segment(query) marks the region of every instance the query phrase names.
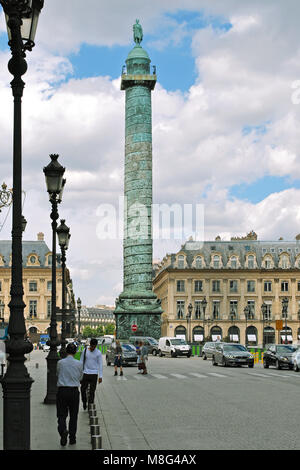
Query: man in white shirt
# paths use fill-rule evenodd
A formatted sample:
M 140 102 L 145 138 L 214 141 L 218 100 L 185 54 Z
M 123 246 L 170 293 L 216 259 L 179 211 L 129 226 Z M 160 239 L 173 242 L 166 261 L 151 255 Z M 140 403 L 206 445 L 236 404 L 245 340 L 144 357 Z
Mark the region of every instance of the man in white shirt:
M 102 355 L 101 351 L 97 349 L 98 341 L 93 337 L 90 342 L 90 347 L 85 349 L 81 356 L 80 360 L 83 365 L 83 378 L 81 382 L 81 393 L 83 408 L 86 409 L 87 403 L 94 403 L 95 392 L 97 385 L 97 378 L 99 383 L 103 382 L 102 381 L 103 369 L 103 364 Z M 87 389 L 89 385 L 89 395 L 87 398 Z
M 76 440 L 77 422 L 79 406 L 79 388 L 83 373 L 83 367 L 81 363 L 73 357 L 76 354 L 77 348 L 75 344 L 71 343 L 68 344 L 66 349 L 67 357 L 57 362 L 57 375 L 58 379 L 57 384 L 58 389 L 56 402 L 58 423 L 58 431 L 61 437 L 60 443 L 64 447 L 67 443 L 67 437 L 69 433 L 69 445 L 76 444 Z M 69 432 L 67 429 L 66 421 L 69 412 L 70 416 L 69 425 Z

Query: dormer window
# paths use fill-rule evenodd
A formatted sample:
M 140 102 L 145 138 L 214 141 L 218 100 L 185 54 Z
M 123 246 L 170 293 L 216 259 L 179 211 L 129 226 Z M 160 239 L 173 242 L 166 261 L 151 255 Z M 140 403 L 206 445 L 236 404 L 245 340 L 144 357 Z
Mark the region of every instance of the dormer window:
M 35 264 L 36 262 L 36 257 L 32 255 L 32 257 L 31 255 L 29 260 L 31 264 Z
M 249 255 L 248 258 L 248 267 L 249 269 L 253 269 L 254 267 L 254 257 L 253 255 Z
M 213 266 L 215 269 L 219 269 L 220 267 L 220 257 L 217 255 L 216 254 L 213 258 Z
M 201 269 L 202 267 L 202 257 L 198 256 L 196 259 L 196 269 Z
M 289 259 L 287 255 L 282 255 L 281 260 L 281 268 L 284 269 L 288 269 L 289 267 Z
M 178 257 L 178 268 L 180 269 L 184 269 L 184 257 L 185 256 L 181 255 L 179 256 Z
M 264 261 L 264 268 L 269 269 L 270 269 L 272 265 L 272 261 L 271 257 L 266 257 Z
M 237 267 L 237 259 L 235 256 L 231 258 L 230 262 L 230 266 L 232 269 L 236 269 Z

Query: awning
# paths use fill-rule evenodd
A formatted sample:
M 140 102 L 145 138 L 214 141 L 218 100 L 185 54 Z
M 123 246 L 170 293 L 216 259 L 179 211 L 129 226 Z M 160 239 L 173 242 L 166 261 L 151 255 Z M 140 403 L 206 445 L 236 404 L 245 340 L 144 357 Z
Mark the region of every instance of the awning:
M 177 338 L 185 340 L 186 338 L 186 336 L 184 335 L 178 335 L 177 333 L 176 338 Z
M 256 335 L 254 334 L 248 334 L 247 336 L 249 341 L 251 341 L 255 342 L 256 340 Z
M 284 341 L 287 337 L 288 342 L 289 341 L 293 341 L 293 337 L 290 335 L 281 335 L 281 337 Z
M 222 338 L 220 334 L 218 335 L 212 335 L 212 341 L 217 341 L 219 337 L 220 341 L 223 339 Z
M 197 341 L 202 341 L 203 339 L 203 335 L 201 334 L 199 335 L 194 335 L 194 340 Z
M 235 341 L 239 341 L 239 336 L 234 334 L 232 335 L 230 335 L 230 340 Z

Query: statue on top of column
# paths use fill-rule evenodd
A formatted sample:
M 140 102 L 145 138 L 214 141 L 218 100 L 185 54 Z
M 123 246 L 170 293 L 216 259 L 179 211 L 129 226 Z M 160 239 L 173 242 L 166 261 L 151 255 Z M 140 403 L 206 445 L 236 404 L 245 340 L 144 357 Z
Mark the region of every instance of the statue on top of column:
M 138 19 L 136 19 L 136 23 L 133 25 L 134 41 L 135 43 L 139 45 L 142 42 L 143 38 L 143 31 Z

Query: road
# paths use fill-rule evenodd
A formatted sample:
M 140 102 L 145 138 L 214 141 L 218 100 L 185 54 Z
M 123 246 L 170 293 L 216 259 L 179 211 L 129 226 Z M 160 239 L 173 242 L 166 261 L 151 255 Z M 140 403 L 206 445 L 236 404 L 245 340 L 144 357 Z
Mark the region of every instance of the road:
M 144 449 L 161 450 L 178 449 L 183 450 L 250 449 L 300 449 L 299 406 L 300 374 L 287 370 L 278 371 L 272 367 L 266 370 L 259 363 L 252 369 L 245 367 L 213 367 L 210 360 L 204 361 L 200 358 L 162 358 L 149 356 L 149 376 L 140 376 L 134 367 L 124 368 L 124 377 L 113 377 L 113 367 L 104 366 L 104 380 L 97 393 L 98 407 L 101 411 L 104 445 L 105 449 Z
M 103 383 L 97 387 L 96 398 L 96 406 L 105 450 L 253 450 L 258 449 L 273 450 L 277 449 L 290 450 L 300 449 L 299 408 L 300 373 L 287 370 L 278 371 L 274 368 L 263 369 L 262 365 L 255 365 L 253 369 L 229 367 L 213 367 L 210 360 L 204 361 L 200 357 L 188 358 L 162 358 L 149 356 L 149 376 L 138 375 L 136 367 L 124 367 L 124 377 L 114 377 L 114 367 L 104 365 Z M 56 425 L 55 406 L 46 406 L 42 404 L 46 387 L 46 354 L 40 351 L 33 351 L 27 365 L 30 373 L 35 381 L 32 388 L 32 410 L 31 417 L 32 439 L 32 449 L 59 449 Z M 77 450 L 90 448 L 88 433 L 88 412 L 83 410 L 81 405 L 79 414 L 80 434 L 78 441 Z M 0 439 L 2 428 L 2 397 L 0 397 Z

